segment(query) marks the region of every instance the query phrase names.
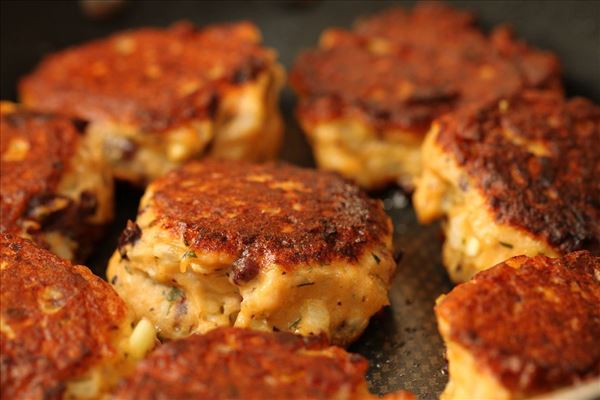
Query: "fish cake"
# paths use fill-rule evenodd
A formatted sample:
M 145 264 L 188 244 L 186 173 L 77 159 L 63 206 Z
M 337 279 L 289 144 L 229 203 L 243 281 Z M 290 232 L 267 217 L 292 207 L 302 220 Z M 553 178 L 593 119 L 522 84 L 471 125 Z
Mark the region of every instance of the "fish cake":
M 380 398 L 369 394 L 364 376 L 368 364 L 361 356 L 349 353 L 338 347 L 329 346 L 320 337 L 304 338 L 288 333 L 270 333 L 237 328 L 219 328 L 202 335 L 195 335 L 165 344 L 140 363 L 133 374 L 121 383 L 114 395 L 115 400 L 152 398 L 157 399 L 230 399 L 234 398 L 251 399 L 373 399 Z M 406 392 L 399 392 L 384 397 L 389 400 L 414 400 L 414 396 Z
M 44 113 L 3 101 L 0 106 L 0 156 L 2 176 L 0 183 L 0 204 L 2 216 L 0 223 L 0 232 L 10 232 L 33 240 L 40 245 L 67 259 L 81 259 L 88 254 L 94 241 L 100 237 L 106 224 L 113 219 L 113 185 L 110 170 L 103 160 L 98 149 L 90 141 L 85 122 L 60 115 Z
M 529 398 L 582 382 L 596 383 L 596 395 L 585 398 L 595 398 L 600 392 L 600 348 L 597 343 L 600 336 L 600 258 L 581 250 L 559 258 L 517 256 L 478 274 L 470 281 L 459 285 L 439 300 L 435 309 L 439 329 L 447 346 L 450 380 L 440 399 L 446 400 L 472 398 L 507 400 Z M 551 398 L 572 398 L 564 395 Z
M 488 36 L 475 27 L 475 18 L 471 13 L 455 10 L 445 4 L 419 3 L 412 11 L 397 8 L 386 10 L 366 19 L 359 20 L 353 30 L 328 29 L 321 36 L 318 48 L 301 53 L 290 74 L 290 82 L 300 98 L 296 112 L 301 125 L 311 143 L 319 167 L 340 172 L 370 190 L 397 183 L 411 191 L 421 170 L 421 143 L 433 119 L 466 104 L 483 104 L 517 93 L 524 87 L 545 87 L 560 91 L 559 63 L 554 55 L 534 49 L 514 38 L 507 28 L 497 28 Z
M 435 123 L 423 146 L 423 171 L 412 200 L 420 221 L 426 223 L 443 216 L 446 220 L 443 259 L 451 278 L 456 282 L 466 281 L 477 272 L 517 255 L 538 255 L 557 256 L 583 249 L 598 253 L 600 245 L 600 107 L 582 98 L 566 99 L 553 93 L 531 91 L 510 99 L 503 100 L 483 110 L 465 110 L 443 117 Z
M 45 110 L 65 112 L 89 120 L 93 137 L 118 178 L 142 185 L 187 160 L 208 155 L 220 158 L 253 160 L 258 161 L 273 158 L 278 150 L 282 132 L 282 124 L 277 102 L 284 75 L 273 51 L 260 45 L 260 31 L 250 22 L 214 25 L 198 28 L 189 23 L 182 22 L 165 29 L 147 28 L 127 31 L 64 50 L 46 57 L 34 71 L 20 82 L 19 90 L 22 102 Z
M 304 335 L 326 335 L 333 343 L 345 345 L 358 337 L 366 327 L 370 317 L 388 303 L 388 290 L 395 263 L 392 253 L 392 225 L 379 200 L 370 199 L 354 185 L 331 173 L 312 171 L 284 164 L 253 165 L 239 162 L 207 160 L 191 162 L 151 183 L 142 198 L 136 222 L 129 222 L 109 263 L 107 275 L 117 291 L 130 305 L 138 317 L 146 317 L 154 323 L 163 338 L 177 338 L 197 332 L 202 333 L 219 326 L 231 326 L 271 331 L 288 331 Z
M 0 268 L 0 363 L 1 377 L 0 394 L 3 399 L 30 399 L 95 398 L 118 380 L 120 371 L 124 371 L 129 361 L 149 350 L 153 344 L 153 328 L 146 322 L 146 334 L 136 327 L 137 333 L 132 340 L 138 342 L 130 345 L 132 331 L 130 315 L 125 304 L 108 283 L 95 276 L 84 266 L 76 265 L 34 245 L 31 241 L 3 232 L 0 236 L 1 263 Z

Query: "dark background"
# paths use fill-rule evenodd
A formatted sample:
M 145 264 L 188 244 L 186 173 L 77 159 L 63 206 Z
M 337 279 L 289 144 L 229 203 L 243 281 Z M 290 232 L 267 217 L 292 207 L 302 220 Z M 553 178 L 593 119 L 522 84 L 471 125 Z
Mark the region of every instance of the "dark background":
M 263 32 L 264 42 L 277 50 L 284 65 L 289 68 L 299 50 L 315 45 L 320 31 L 330 26 L 349 27 L 357 17 L 394 4 L 408 6 L 414 2 L 367 1 L 302 1 L 280 2 L 248 1 L 131 1 L 118 13 L 104 20 L 85 18 L 77 1 L 4 1 L 0 3 L 0 95 L 2 99 L 16 100 L 16 84 L 19 77 L 31 70 L 44 54 L 122 29 L 149 25 L 164 26 L 181 19 L 188 19 L 198 24 L 245 19 L 253 20 Z M 435 398 L 443 388 L 447 379 L 442 344 L 437 332 L 432 310 L 435 298 L 452 288 L 440 263 L 440 234 L 438 225 L 423 227 L 417 224 L 407 198 L 401 192 L 393 189 L 376 195 L 382 197 L 395 225 L 395 246 L 405 251 L 390 293 L 392 305 L 374 319 L 361 339 L 349 349 L 367 356 L 370 362 L 368 377 L 371 389 L 379 394 L 402 388 L 410 389 L 422 399 Z M 562 61 L 567 95 L 582 95 L 600 103 L 600 1 L 456 1 L 453 5 L 475 11 L 480 17 L 481 26 L 486 30 L 497 24 L 510 23 L 520 36 L 535 46 L 556 52 Z M 127 218 L 134 218 L 140 192 L 123 185 L 117 185 L 117 217 L 106 240 L 98 246 L 96 253 L 88 263 L 100 276 Z M 310 151 L 293 117 L 294 95 L 287 88 L 282 94 L 282 108 L 286 121 L 286 138 L 281 154 L 283 159 L 306 166 L 313 165 Z

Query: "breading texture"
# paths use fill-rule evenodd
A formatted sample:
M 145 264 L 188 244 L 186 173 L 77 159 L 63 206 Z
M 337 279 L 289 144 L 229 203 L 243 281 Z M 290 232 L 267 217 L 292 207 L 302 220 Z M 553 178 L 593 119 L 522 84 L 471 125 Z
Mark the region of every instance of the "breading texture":
M 600 376 L 600 348 L 597 344 L 600 335 L 600 259 L 583 250 L 558 258 L 518 256 L 478 274 L 469 282 L 459 285 L 439 301 L 435 309 L 440 330 L 448 346 L 459 348 L 473 359 L 474 373 L 481 376 L 465 375 L 462 383 L 453 381 L 453 374 L 460 377 L 459 360 L 449 356 L 451 381 L 443 398 L 448 399 L 455 398 L 476 397 L 475 392 L 464 391 L 466 386 L 476 387 L 475 383 L 491 379 L 498 389 L 486 395 L 496 398 L 523 398 L 546 392 Z M 486 398 L 482 391 L 479 398 Z
M 559 252 L 564 253 L 588 247 L 598 248 L 600 244 L 600 138 L 600 107 L 580 97 L 565 101 L 559 96 L 541 92 L 529 92 L 514 99 L 504 101 L 483 111 L 458 113 L 441 119 L 435 143 L 455 160 L 471 182 L 482 192 L 497 223 L 513 225 L 543 240 Z
M 84 267 L 72 264 L 36 246 L 30 241 L 3 233 L 0 237 L 1 265 L 0 323 L 1 352 L 0 361 L 2 398 L 60 399 L 67 388 L 68 381 L 85 376 L 91 369 L 119 355 L 115 343 L 115 335 L 127 317 L 126 306 L 111 287 Z
M 282 127 L 276 102 L 284 71 L 275 61 L 275 52 L 260 45 L 260 31 L 250 22 L 214 25 L 198 28 L 187 22 L 180 22 L 166 29 L 144 28 L 123 32 L 58 52 L 45 58 L 35 71 L 21 81 L 19 88 L 22 102 L 46 110 L 63 112 L 90 120 L 98 143 L 113 166 L 117 177 L 142 184 L 191 158 L 197 158 L 207 153 L 226 158 L 238 158 L 262 160 L 273 157 L 279 145 Z
M 86 254 L 95 238 L 99 236 L 103 227 L 112 217 L 113 186 L 109 171 L 96 152 L 86 143 L 86 122 L 59 115 L 45 113 L 16 106 L 12 103 L 2 102 L 0 113 L 1 142 L 0 151 L 2 177 L 0 185 L 0 204 L 2 216 L 0 231 L 17 234 L 30 238 L 66 258 L 77 258 Z
M 304 263 L 328 264 L 336 260 L 355 261 L 365 249 L 391 233 L 390 223 L 378 200 L 372 200 L 355 186 L 330 173 L 319 173 L 283 164 L 256 166 L 238 163 L 206 162 L 189 164 L 153 184 L 153 207 L 162 226 L 184 240 L 195 251 L 225 253 L 235 258 L 234 280 L 250 280 L 265 261 L 274 262 L 290 270 L 296 265 Z
M 368 363 L 360 356 L 347 353 L 341 348 L 329 347 L 322 338 L 303 338 L 287 333 L 267 333 L 235 328 L 220 328 L 203 335 L 194 335 L 188 338 L 170 342 L 162 346 L 139 364 L 133 375 L 124 381 L 115 393 L 114 399 L 138 399 L 143 398 L 166 399 L 229 399 L 233 398 L 258 399 L 374 399 L 368 392 L 364 376 Z M 397 394 L 397 399 L 415 399 L 412 395 L 405 392 Z
M 318 172 L 282 164 L 251 164 L 229 161 L 192 161 L 150 184 L 141 202 L 136 222 L 129 222 L 121 237 L 118 248 L 109 263 L 108 278 L 138 316 L 150 318 L 163 337 L 176 338 L 222 326 L 247 327 L 271 331 L 289 331 L 306 335 L 325 335 L 336 344 L 348 344 L 361 334 L 372 315 L 389 303 L 387 293 L 395 265 L 392 252 L 392 225 L 379 200 L 371 199 L 354 185 L 331 173 Z
M 374 187 L 399 180 L 404 186 L 412 187 L 412 180 L 419 172 L 419 158 L 413 156 L 433 120 L 443 114 L 468 104 L 482 105 L 516 93 L 526 87 L 542 87 L 560 91 L 560 68 L 557 58 L 552 54 L 535 49 L 517 40 L 507 28 L 499 27 L 488 36 L 476 28 L 473 14 L 438 4 L 420 3 L 411 12 L 399 8 L 387 10 L 358 22 L 352 31 L 334 28 L 323 32 L 318 48 L 305 51 L 298 58 L 290 75 L 290 82 L 300 97 L 297 113 L 301 123 L 317 151 L 317 160 L 324 168 L 338 170 L 367 187 Z M 318 147 L 329 143 L 332 132 L 326 133 L 319 129 L 329 124 L 336 124 L 338 146 L 345 149 L 340 159 L 360 157 L 351 142 L 364 140 L 370 143 L 381 141 L 405 150 L 403 154 L 393 155 L 380 148 L 378 157 L 397 157 L 394 177 L 394 167 L 362 162 L 367 168 L 353 170 L 350 161 L 338 163 L 331 155 L 319 154 Z M 356 125 L 362 127 L 357 134 Z

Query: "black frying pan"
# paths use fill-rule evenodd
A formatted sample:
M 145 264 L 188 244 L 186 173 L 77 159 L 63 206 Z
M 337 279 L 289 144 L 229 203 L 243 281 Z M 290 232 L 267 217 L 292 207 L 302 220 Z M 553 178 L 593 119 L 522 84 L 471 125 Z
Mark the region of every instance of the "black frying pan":
M 83 13 L 77 1 L 5 1 L 1 2 L 0 91 L 2 99 L 16 99 L 16 84 L 20 76 L 30 71 L 44 54 L 121 29 L 150 25 L 164 26 L 180 19 L 188 19 L 198 24 L 232 20 L 247 19 L 254 21 L 262 30 L 266 44 L 277 49 L 284 64 L 289 68 L 299 50 L 314 45 L 321 31 L 328 26 L 349 26 L 357 17 L 399 2 L 319 1 L 264 2 L 260 1 L 131 1 L 115 13 L 91 18 Z M 409 200 L 396 189 L 374 195 L 383 197 L 395 224 L 395 245 L 405 252 L 391 291 L 392 305 L 374 318 L 364 335 L 350 350 L 366 355 L 370 362 L 368 378 L 372 390 L 381 394 L 402 388 L 412 391 L 422 399 L 433 399 L 440 393 L 447 380 L 442 344 L 437 332 L 432 309 L 436 297 L 450 289 L 451 285 L 441 265 L 440 258 L 441 246 L 439 226 L 422 227 L 417 224 Z M 556 52 L 563 62 L 566 89 L 569 95 L 582 95 L 600 103 L 600 1 L 543 2 L 539 1 L 459 1 L 456 6 L 476 10 L 485 29 L 500 23 L 511 23 L 520 36 L 536 46 Z M 88 263 L 101 276 L 127 218 L 134 218 L 140 192 L 120 184 L 117 188 L 117 217 L 108 237 L 99 247 Z M 294 96 L 287 88 L 281 100 L 287 126 L 282 159 L 308 167 L 313 165 L 310 151 L 293 117 Z

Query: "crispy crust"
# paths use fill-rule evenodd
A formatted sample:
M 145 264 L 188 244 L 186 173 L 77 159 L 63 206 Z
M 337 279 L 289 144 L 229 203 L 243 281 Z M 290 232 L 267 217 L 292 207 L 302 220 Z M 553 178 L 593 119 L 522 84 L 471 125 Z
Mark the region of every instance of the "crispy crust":
M 29 241 L 7 234 L 0 234 L 2 261 L 0 272 L 2 284 L 0 297 L 1 327 L 1 352 L 0 361 L 2 398 L 32 398 L 59 399 L 65 389 L 65 381 L 80 376 L 103 359 L 114 355 L 116 351 L 111 342 L 112 336 L 126 316 L 126 307 L 111 287 L 84 267 L 75 265 L 35 246 Z
M 178 237 L 183 237 L 184 243 L 194 250 L 202 252 L 226 253 L 234 258 L 233 281 L 246 281 L 254 277 L 263 265 L 274 262 L 287 269 L 302 263 L 327 264 L 336 260 L 356 261 L 362 252 L 383 240 L 391 232 L 391 223 L 384 211 L 380 201 L 371 199 L 355 186 L 331 173 L 317 172 L 282 164 L 253 165 L 239 162 L 210 161 L 192 162 L 156 181 L 149 188 L 151 195 L 150 203 L 158 217 L 157 222 Z
M 307 51 L 300 55 L 290 76 L 290 82 L 302 99 L 297 110 L 300 120 L 315 122 L 347 116 L 358 118 L 379 131 L 394 129 L 420 136 L 425 133 L 433 119 L 458 106 L 471 103 L 484 104 L 518 92 L 524 87 L 551 87 L 560 91 L 558 60 L 554 55 L 534 49 L 514 39 L 506 28 L 498 28 L 488 38 L 475 27 L 473 15 L 441 4 L 421 3 L 410 12 L 402 9 L 390 9 L 360 22 L 353 31 L 330 29 L 322 35 L 320 48 Z
M 448 327 L 445 338 L 462 346 L 472 353 L 476 361 L 511 391 L 527 396 L 575 383 L 588 378 L 600 376 L 600 348 L 597 344 L 600 331 L 600 259 L 583 251 L 570 254 L 562 258 L 554 259 L 543 256 L 532 257 L 518 256 L 478 274 L 469 282 L 459 285 L 436 305 L 436 316 Z
M 28 211 L 31 202 L 38 197 L 56 192 L 56 188 L 78 147 L 83 126 L 70 118 L 23 109 L 11 109 L 8 103 L 4 103 L 0 113 L 1 140 L 0 147 L 2 177 L 0 198 L 2 217 L 0 224 L 2 232 L 14 232 L 20 229 L 19 221 Z
M 227 398 L 262 399 L 274 398 L 305 399 L 355 398 L 359 395 L 368 396 L 364 376 L 368 363 L 360 356 L 347 353 L 340 348 L 327 346 L 325 342 L 316 337 L 304 338 L 287 333 L 267 333 L 234 328 L 220 328 L 203 335 L 194 335 L 186 339 L 171 342 L 162 346 L 138 365 L 133 375 L 121 384 L 115 395 L 116 399 L 152 398 L 157 399 L 187 399 L 192 398 L 223 399 Z M 340 393 L 346 393 L 345 397 L 335 397 Z
M 145 132 L 164 132 L 195 120 L 213 117 L 216 112 L 221 92 L 230 87 L 235 87 L 253 79 L 273 62 L 274 56 L 272 52 L 260 46 L 260 33 L 252 23 L 246 22 L 210 26 L 200 29 L 188 23 L 181 22 L 166 29 L 146 28 L 124 32 L 72 48 L 47 57 L 32 74 L 22 80 L 20 84 L 20 93 L 24 102 L 49 110 L 57 110 L 86 118 L 93 121 L 108 121 L 130 124 Z
M 600 108 L 585 99 L 577 98 L 565 101 L 560 96 L 544 92 L 527 92 L 518 97 L 503 101 L 482 111 L 465 110 L 445 117 L 438 121 L 439 132 L 435 138 L 436 143 L 446 152 L 451 154 L 482 193 L 497 222 L 518 227 L 540 238 L 562 253 L 583 249 L 599 252 L 600 236 L 600 153 L 598 145 L 600 138 Z

